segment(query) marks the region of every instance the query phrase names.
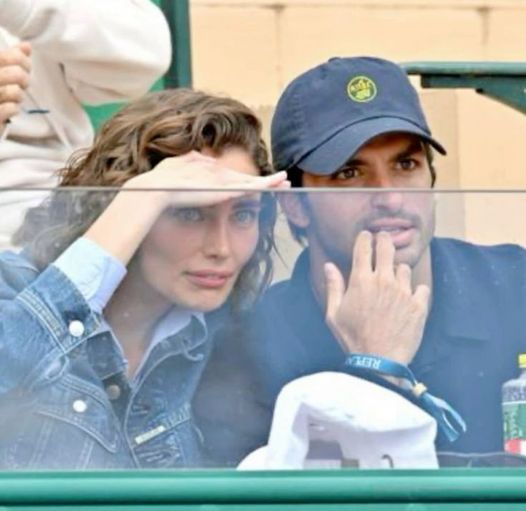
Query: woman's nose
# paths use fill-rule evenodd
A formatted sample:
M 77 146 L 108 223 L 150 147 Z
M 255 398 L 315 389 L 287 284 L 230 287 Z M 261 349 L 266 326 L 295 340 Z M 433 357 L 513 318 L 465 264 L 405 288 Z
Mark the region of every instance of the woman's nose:
M 203 251 L 207 257 L 218 258 L 227 258 L 230 252 L 230 246 L 228 228 L 227 223 L 220 220 L 215 220 L 212 224 L 205 235 Z

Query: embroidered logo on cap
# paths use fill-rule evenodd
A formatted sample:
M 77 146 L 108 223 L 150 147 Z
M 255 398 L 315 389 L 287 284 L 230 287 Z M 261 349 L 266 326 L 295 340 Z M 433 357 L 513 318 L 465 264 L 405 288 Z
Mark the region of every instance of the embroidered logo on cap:
M 347 85 L 347 93 L 350 99 L 356 102 L 366 102 L 371 101 L 375 97 L 377 93 L 377 89 L 376 85 L 373 80 L 372 80 L 366 76 L 356 76 L 349 81 Z

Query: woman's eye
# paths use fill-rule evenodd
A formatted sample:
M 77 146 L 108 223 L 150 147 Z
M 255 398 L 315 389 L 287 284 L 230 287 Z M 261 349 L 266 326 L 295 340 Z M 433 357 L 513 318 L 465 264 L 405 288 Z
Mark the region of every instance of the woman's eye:
M 259 211 L 251 209 L 245 210 L 238 210 L 234 212 L 233 217 L 236 224 L 243 226 L 252 225 L 258 219 L 259 215 Z
M 172 210 L 172 216 L 183 222 L 187 223 L 191 223 L 201 221 L 204 217 L 202 211 L 198 208 L 180 208 Z

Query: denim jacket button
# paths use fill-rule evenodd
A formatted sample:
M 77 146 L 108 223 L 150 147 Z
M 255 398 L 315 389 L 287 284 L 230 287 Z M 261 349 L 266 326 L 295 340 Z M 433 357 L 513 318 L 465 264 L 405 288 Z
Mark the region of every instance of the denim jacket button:
M 75 400 L 72 405 L 74 411 L 78 413 L 83 413 L 85 412 L 87 408 L 87 404 L 85 401 L 78 399 L 79 400 Z
M 105 389 L 109 399 L 111 400 L 115 400 L 119 398 L 121 394 L 121 388 L 116 384 L 110 384 Z
M 68 328 L 69 332 L 72 336 L 77 338 L 82 336 L 84 334 L 85 328 L 82 322 L 77 320 L 72 320 L 69 324 Z

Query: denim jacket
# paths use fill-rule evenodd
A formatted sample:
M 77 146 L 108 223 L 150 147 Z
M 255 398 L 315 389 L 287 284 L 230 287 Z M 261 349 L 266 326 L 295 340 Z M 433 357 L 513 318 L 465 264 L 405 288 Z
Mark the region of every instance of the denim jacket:
M 195 318 L 182 330 L 156 344 L 137 375 L 132 387 L 127 380 L 122 352 L 103 318 L 92 311 L 78 290 L 63 273 L 52 265 L 40 273 L 23 255 L 6 252 L 0 255 L 0 469 L 29 469 L 156 468 L 199 465 L 201 438 L 192 418 L 190 402 L 209 354 L 210 344 L 206 339 L 204 326 Z

